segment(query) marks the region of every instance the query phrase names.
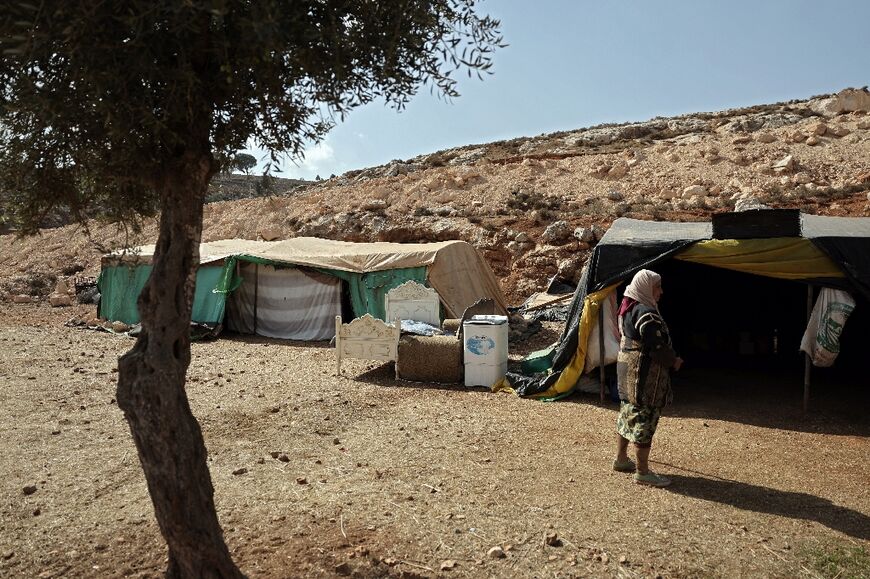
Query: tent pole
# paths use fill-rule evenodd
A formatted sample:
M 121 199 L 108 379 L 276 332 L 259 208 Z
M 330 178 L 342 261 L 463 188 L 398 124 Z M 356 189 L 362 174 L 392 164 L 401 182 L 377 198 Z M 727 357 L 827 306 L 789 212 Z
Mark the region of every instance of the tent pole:
M 254 334 L 257 334 L 258 308 L 258 302 L 259 268 L 259 264 L 255 262 L 255 272 L 254 305 L 253 309 L 254 319 Z
M 811 364 L 810 355 L 805 352 L 804 361 L 804 381 L 803 404 L 804 413 L 808 411 L 810 387 Z M 806 319 L 808 323 L 812 314 L 813 300 L 813 286 L 808 284 L 807 289 Z
M 599 348 L 599 365 L 600 387 L 600 400 L 602 403 L 605 399 L 605 353 L 603 315 L 604 317 L 604 312 L 603 303 L 600 303 L 598 313 L 598 326 Z

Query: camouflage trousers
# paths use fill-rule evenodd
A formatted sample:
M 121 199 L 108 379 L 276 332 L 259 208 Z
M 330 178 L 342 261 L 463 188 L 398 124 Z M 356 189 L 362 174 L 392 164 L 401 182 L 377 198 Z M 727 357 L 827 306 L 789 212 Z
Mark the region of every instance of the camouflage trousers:
M 641 446 L 650 446 L 661 415 L 661 409 L 635 405 L 622 400 L 616 424 L 616 429 L 618 434 L 629 441 Z

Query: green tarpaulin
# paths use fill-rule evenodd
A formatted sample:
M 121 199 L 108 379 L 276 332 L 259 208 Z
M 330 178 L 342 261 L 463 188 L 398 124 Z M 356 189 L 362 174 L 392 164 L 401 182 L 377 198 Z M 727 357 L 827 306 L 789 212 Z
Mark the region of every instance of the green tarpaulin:
M 122 265 L 103 268 L 97 283 L 101 294 L 99 315 L 107 319 L 121 321 L 130 325 L 139 323 L 140 318 L 137 306 L 137 300 L 151 272 L 152 265 L 141 265 L 133 266 Z M 192 321 L 207 324 L 217 324 L 223 320 L 227 294 L 214 291 L 223 277 L 223 266 L 201 266 L 197 272 L 195 294 L 192 313 Z

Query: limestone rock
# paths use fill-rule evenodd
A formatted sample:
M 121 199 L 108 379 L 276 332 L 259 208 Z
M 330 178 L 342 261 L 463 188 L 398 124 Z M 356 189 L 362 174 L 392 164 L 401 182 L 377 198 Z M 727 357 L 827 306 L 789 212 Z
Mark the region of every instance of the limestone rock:
M 800 172 L 795 174 L 793 178 L 794 183 L 799 184 L 806 184 L 812 182 L 812 178 L 808 173 L 804 172 Z
M 827 133 L 836 137 L 843 137 L 848 135 L 852 132 L 848 128 L 841 126 L 832 126 L 828 128 Z
M 607 193 L 607 198 L 612 201 L 620 201 L 624 199 L 624 196 L 622 192 L 617 190 L 609 190 Z
M 571 235 L 571 227 L 564 221 L 556 221 L 556 222 L 548 226 L 541 237 L 545 242 L 554 244 L 555 245 L 561 245 L 568 242 L 568 239 Z
M 12 301 L 17 304 L 30 303 L 34 300 L 31 296 L 24 294 L 20 294 L 13 296 Z
M 811 135 L 810 137 L 805 140 L 807 141 L 805 141 L 807 145 L 812 146 L 819 144 L 821 142 L 819 138 L 814 135 Z
M 68 294 L 62 294 L 56 293 L 49 296 L 49 302 L 52 307 L 64 307 L 72 305 L 72 300 Z
M 587 227 L 577 227 L 573 232 L 573 236 L 582 242 L 589 243 L 594 241 L 595 237 L 593 232 L 591 228 Z
M 813 126 L 811 130 L 814 135 L 820 136 L 824 135 L 828 131 L 828 126 L 824 123 L 818 123 Z
M 851 88 L 843 90 L 831 97 L 812 102 L 810 107 L 813 111 L 825 116 L 832 117 L 843 112 L 870 111 L 870 93 L 865 89 L 854 89 Z
M 282 234 L 280 230 L 276 228 L 263 228 L 259 230 L 258 235 L 261 238 L 265 241 L 273 241 L 281 238 Z
M 793 155 L 789 155 L 772 164 L 772 167 L 775 173 L 780 174 L 794 171 L 797 166 L 797 163 Z
M 116 333 L 123 333 L 129 331 L 130 327 L 126 323 L 119 321 L 113 321 L 111 327 L 112 331 Z
M 492 559 L 501 559 L 506 557 L 506 554 L 501 546 L 496 546 L 489 549 L 487 553 L 487 556 Z
M 758 142 L 767 144 L 775 142 L 777 139 L 775 135 L 771 133 L 767 132 L 763 132 L 758 135 L 757 140 Z
M 69 288 L 65 281 L 61 279 L 58 279 L 53 293 L 58 294 L 65 295 L 69 293 Z
M 707 193 L 706 189 L 703 186 L 695 184 L 687 187 L 683 189 L 682 196 L 684 198 L 690 198 L 696 196 L 701 197 L 706 195 Z

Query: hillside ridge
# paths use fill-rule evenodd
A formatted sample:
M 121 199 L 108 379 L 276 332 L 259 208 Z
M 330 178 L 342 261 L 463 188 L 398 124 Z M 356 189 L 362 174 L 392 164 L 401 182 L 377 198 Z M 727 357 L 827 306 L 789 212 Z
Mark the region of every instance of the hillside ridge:
M 318 182 L 300 183 L 264 195 L 209 203 L 205 208 L 203 242 L 232 237 L 273 240 L 306 235 L 345 240 L 411 242 L 462 239 L 475 245 L 493 269 L 512 303 L 544 287 L 555 274 L 575 281 L 592 247 L 614 219 L 707 220 L 714 213 L 753 203 L 796 208 L 808 213 L 849 216 L 870 216 L 870 93 L 864 88 L 787 102 L 597 126 L 448 149 L 350 172 Z M 154 243 L 157 223 L 149 220 L 137 235 L 129 235 L 109 224 L 90 224 L 91 239 L 73 225 L 44 231 L 36 238 L 15 239 L 10 235 L 0 236 L 0 301 L 25 293 L 45 297 L 54 280 L 98 273 L 101 248 Z

